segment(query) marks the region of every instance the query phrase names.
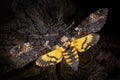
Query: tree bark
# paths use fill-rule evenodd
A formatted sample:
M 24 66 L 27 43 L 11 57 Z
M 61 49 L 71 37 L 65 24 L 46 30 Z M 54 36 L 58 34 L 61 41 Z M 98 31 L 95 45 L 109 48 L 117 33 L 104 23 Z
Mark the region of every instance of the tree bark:
M 5 10 L 7 9 L 7 11 L 4 11 L 0 14 L 0 79 L 7 80 L 18 80 L 22 79 L 41 80 L 55 80 L 59 79 L 59 75 L 62 80 L 91 80 L 103 80 L 107 77 L 107 72 L 115 67 L 120 67 L 118 64 L 120 60 L 113 56 L 112 53 L 117 51 L 120 52 L 118 49 L 120 49 L 119 44 L 119 42 L 114 43 L 110 45 L 106 45 L 112 42 L 110 41 L 115 41 L 117 40 L 107 36 L 109 38 L 103 37 L 101 37 L 100 43 L 95 46 L 85 53 L 79 54 L 80 58 L 79 70 L 76 72 L 67 66 L 64 60 L 60 63 L 61 66 L 59 67 L 59 63 L 57 66 L 51 66 L 46 68 L 42 68 L 35 65 L 35 60 L 39 57 L 34 57 L 36 58 L 31 61 L 23 61 L 23 63 L 20 63 L 18 59 L 12 57 L 12 61 L 11 58 L 10 53 L 10 49 L 19 44 L 21 44 L 27 42 L 35 42 L 35 44 L 33 45 L 39 46 L 43 43 L 49 39 L 50 39 L 53 40 L 54 45 L 58 40 L 56 37 L 60 36 L 67 28 L 68 25 L 72 23 L 71 18 L 67 18 L 74 14 L 75 15 L 82 14 L 76 17 L 79 17 L 74 19 L 76 19 L 80 18 L 78 21 L 78 23 L 82 20 L 84 15 L 81 11 L 81 13 L 76 13 L 77 11 L 77 6 L 73 5 L 73 3 L 69 1 L 65 0 L 7 0 L 8 3 L 2 2 L 7 5 Z M 76 26 L 73 26 L 72 29 L 68 30 L 66 33 L 70 34 L 71 30 Z M 47 36 L 47 37 L 44 35 L 52 35 L 50 34 L 55 34 L 55 36 L 52 36 L 52 39 L 51 38 L 51 36 Z M 114 65 L 110 65 L 110 64 L 116 62 L 116 64 Z M 108 59 L 105 59 L 107 55 Z M 56 71 L 56 70 L 60 69 L 60 71 Z M 108 62 L 112 62 L 108 64 L 107 65 Z M 106 61 L 104 64 L 104 60 Z

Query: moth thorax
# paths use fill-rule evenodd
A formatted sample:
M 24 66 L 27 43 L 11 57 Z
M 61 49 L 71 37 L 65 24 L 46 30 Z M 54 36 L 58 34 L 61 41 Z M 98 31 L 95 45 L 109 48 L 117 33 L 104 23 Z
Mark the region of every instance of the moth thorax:
M 63 36 L 61 39 L 62 44 L 63 42 L 62 46 L 68 48 L 66 47 L 70 46 L 70 42 L 67 36 Z
M 70 46 L 70 41 L 63 43 L 63 46 L 67 48 Z
M 63 43 L 68 41 L 68 37 L 67 36 L 63 36 L 61 39 L 61 43 L 62 41 Z

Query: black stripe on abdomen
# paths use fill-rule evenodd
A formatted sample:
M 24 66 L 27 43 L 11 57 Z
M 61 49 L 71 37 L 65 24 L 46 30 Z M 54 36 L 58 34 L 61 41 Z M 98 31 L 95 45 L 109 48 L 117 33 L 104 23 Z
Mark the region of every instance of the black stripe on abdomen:
M 74 69 L 72 70 L 76 70 L 74 71 L 78 70 L 79 60 L 78 53 L 75 51 L 72 52 L 72 49 L 68 50 L 67 49 L 67 54 L 63 54 L 64 57 L 68 65 L 72 67 Z

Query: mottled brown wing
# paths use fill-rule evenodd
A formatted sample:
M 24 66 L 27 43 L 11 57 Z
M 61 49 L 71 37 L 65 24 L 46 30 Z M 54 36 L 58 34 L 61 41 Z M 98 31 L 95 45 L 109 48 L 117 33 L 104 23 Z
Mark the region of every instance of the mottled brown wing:
M 13 61 L 15 65 L 21 67 L 27 64 L 32 61 L 36 60 L 37 58 L 45 53 L 50 51 L 50 48 L 46 46 L 33 46 L 33 44 L 28 42 L 26 43 L 22 43 L 15 46 L 10 50 L 10 58 L 12 61 L 12 63 Z
M 103 8 L 101 9 L 100 9 L 90 14 L 86 19 L 81 22 L 81 24 L 76 27 L 72 34 L 74 37 L 76 34 L 76 37 L 82 37 L 87 35 L 93 33 L 100 31 L 101 29 L 104 25 L 105 24 L 108 12 L 108 9 L 107 8 Z

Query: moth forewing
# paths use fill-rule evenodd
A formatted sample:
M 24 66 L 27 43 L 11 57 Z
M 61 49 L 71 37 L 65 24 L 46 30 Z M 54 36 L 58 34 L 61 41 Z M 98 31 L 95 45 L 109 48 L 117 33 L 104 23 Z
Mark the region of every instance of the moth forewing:
M 33 48 L 33 47 L 31 43 L 27 42 L 28 43 L 22 43 L 17 45 L 13 47 L 10 51 L 11 56 L 18 57 L 22 55 L 26 54 L 34 49 Z
M 93 33 L 100 31 L 104 25 L 105 24 L 108 12 L 108 9 L 107 8 L 104 8 L 100 9 L 92 13 L 84 20 L 75 28 L 75 31 L 73 31 L 72 35 L 81 36 L 82 37 L 87 35 Z

